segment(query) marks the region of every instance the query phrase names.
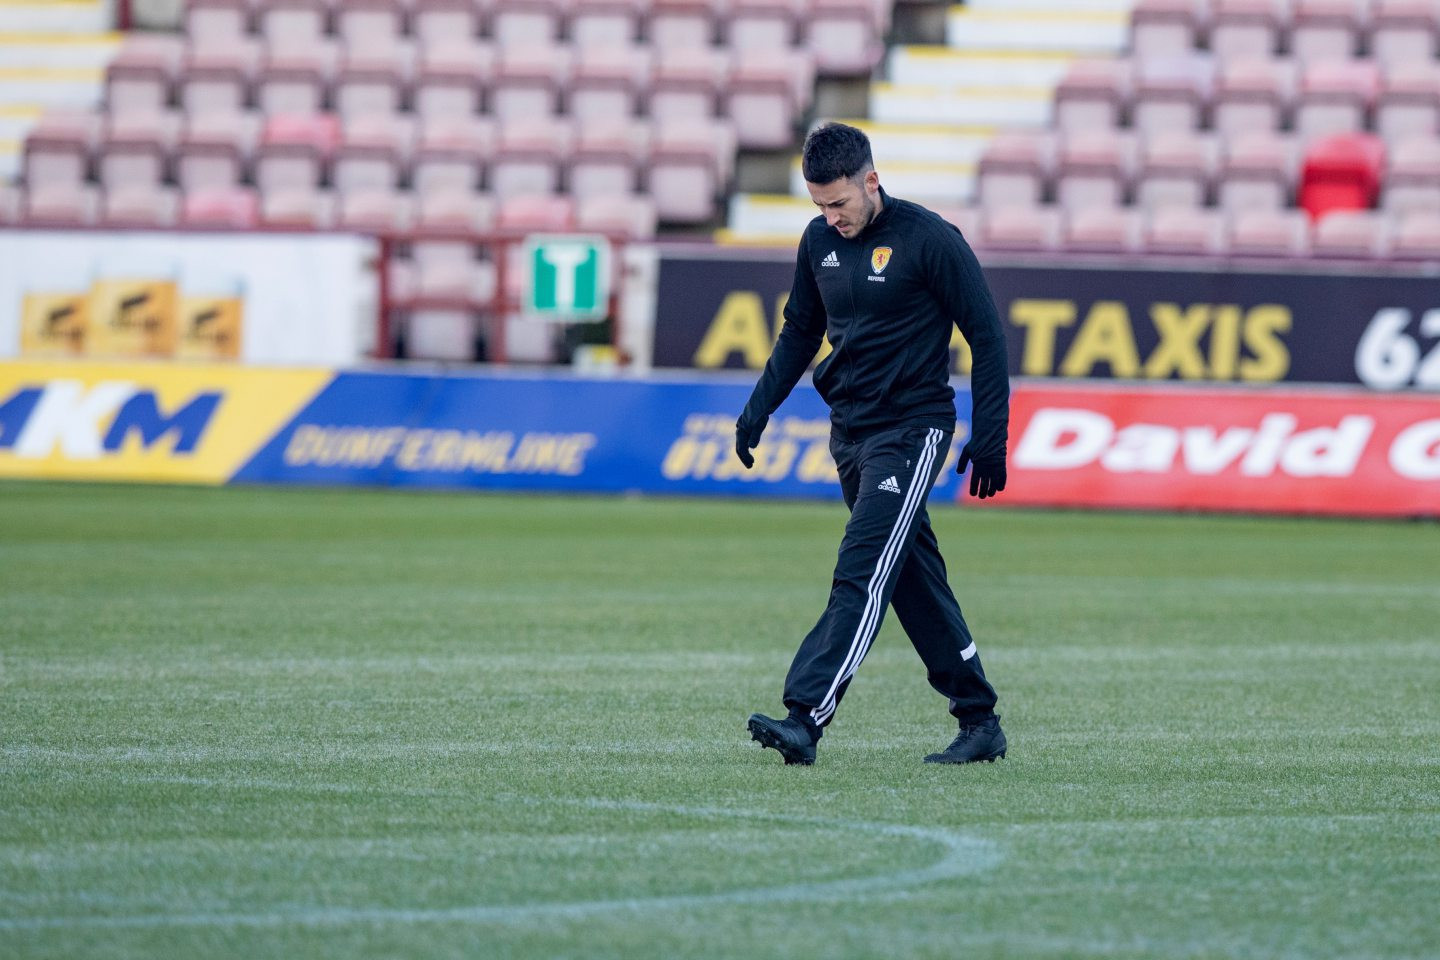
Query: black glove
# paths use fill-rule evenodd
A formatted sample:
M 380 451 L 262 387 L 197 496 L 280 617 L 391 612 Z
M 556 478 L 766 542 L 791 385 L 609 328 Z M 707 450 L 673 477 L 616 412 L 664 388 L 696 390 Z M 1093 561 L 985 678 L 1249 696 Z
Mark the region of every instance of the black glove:
M 998 457 L 972 458 L 971 448 L 968 442 L 960 453 L 957 465 L 957 474 L 963 475 L 968 465 L 973 463 L 969 491 L 971 496 L 983 499 L 997 494 L 1005 489 L 1006 481 L 1006 464 L 1004 454 Z
M 757 420 L 749 421 L 742 415 L 736 426 L 736 439 L 735 448 L 737 456 L 746 469 L 752 468 L 754 464 L 754 458 L 750 451 L 757 446 L 768 423 L 768 415 L 762 415 Z

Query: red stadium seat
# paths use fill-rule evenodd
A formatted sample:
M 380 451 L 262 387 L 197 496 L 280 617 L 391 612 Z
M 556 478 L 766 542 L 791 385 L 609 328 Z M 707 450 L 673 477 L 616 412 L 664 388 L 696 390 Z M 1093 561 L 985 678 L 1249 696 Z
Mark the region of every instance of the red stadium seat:
M 262 226 L 296 229 L 330 229 L 334 224 L 334 197 L 330 192 L 301 187 L 289 187 L 271 192 L 262 192 L 260 200 L 260 221 Z
M 1304 157 L 1298 188 L 1297 205 L 1305 210 L 1317 221 L 1333 210 L 1357 210 L 1372 207 L 1377 199 L 1385 158 L 1385 145 L 1379 138 L 1369 134 L 1340 134 L 1319 140 L 1310 146 Z
M 734 156 L 733 131 L 727 127 L 703 120 L 686 122 L 678 121 L 657 124 L 652 145 L 648 185 L 661 222 L 695 224 L 707 221 L 715 216 L 720 192 L 725 185 Z

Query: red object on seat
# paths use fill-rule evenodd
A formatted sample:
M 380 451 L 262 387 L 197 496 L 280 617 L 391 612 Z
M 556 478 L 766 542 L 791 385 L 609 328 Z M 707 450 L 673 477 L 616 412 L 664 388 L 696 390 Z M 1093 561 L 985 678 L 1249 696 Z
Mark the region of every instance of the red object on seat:
M 1353 133 L 1336 135 L 1318 140 L 1307 150 L 1303 162 L 1297 199 L 1298 205 L 1316 221 L 1332 210 L 1353 210 L 1373 207 L 1378 194 L 1385 161 L 1385 147 L 1382 139 L 1369 134 Z

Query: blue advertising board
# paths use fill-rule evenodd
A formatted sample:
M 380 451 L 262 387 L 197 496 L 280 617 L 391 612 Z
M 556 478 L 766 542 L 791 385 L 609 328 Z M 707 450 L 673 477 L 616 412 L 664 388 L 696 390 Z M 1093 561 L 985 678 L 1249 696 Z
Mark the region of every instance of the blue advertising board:
M 557 375 L 340 372 L 247 460 L 232 477 L 232 482 L 591 492 L 618 492 L 838 499 L 839 486 L 828 450 L 829 412 L 809 382 L 800 384 L 770 422 L 752 470 L 742 469 L 734 454 L 734 423 L 753 386 L 751 379 L 595 379 Z M 958 386 L 959 436 L 964 437 L 970 401 L 968 390 Z M 954 476 L 944 471 L 936 488 L 953 487 Z

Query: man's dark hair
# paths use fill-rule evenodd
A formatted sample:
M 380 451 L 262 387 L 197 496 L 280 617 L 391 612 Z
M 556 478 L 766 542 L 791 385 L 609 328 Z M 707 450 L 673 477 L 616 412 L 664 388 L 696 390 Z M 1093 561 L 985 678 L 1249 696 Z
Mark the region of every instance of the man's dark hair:
M 817 127 L 809 133 L 804 142 L 802 160 L 802 173 L 805 180 L 817 184 L 827 184 L 843 178 L 853 178 L 873 168 L 873 158 L 869 139 L 863 131 L 843 123 L 831 122 Z

